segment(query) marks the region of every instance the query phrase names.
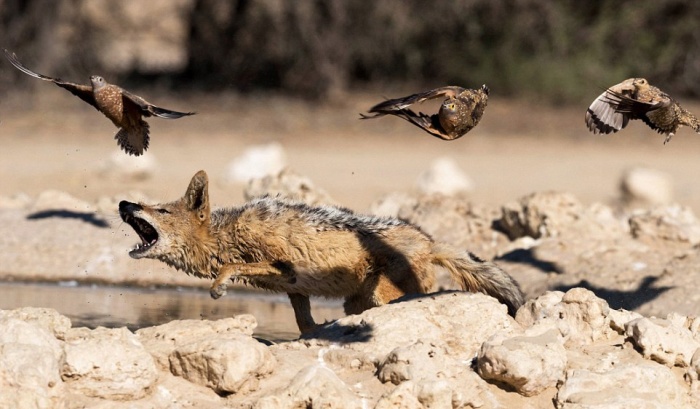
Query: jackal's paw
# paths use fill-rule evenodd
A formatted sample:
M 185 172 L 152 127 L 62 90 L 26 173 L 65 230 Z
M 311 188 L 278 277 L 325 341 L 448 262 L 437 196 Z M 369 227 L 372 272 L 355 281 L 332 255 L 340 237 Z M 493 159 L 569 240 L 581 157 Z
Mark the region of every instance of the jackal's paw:
M 217 285 L 213 285 L 210 289 L 210 295 L 213 299 L 217 299 L 225 295 L 227 291 L 226 292 L 227 288 L 226 284 L 221 284 Z

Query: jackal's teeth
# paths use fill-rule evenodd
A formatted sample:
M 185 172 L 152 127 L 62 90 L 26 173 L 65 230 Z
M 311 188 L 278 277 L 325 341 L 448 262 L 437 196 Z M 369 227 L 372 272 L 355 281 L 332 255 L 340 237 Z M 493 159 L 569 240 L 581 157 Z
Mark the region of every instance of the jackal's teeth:
M 148 248 L 156 243 L 156 241 L 158 240 L 154 239 L 149 242 L 146 242 L 138 243 L 136 246 L 137 249 L 143 249 Z
M 147 243 L 137 243 L 134 248 L 133 250 L 142 250 L 146 248 L 150 247 L 151 244 Z

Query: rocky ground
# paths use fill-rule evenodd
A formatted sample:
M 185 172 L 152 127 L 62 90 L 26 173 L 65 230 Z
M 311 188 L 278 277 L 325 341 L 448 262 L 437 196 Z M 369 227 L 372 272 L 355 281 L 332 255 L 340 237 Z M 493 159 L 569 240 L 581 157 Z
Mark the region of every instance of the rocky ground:
M 53 310 L 30 308 L 0 312 L 0 371 L 2 375 L 2 407 L 13 408 L 173 408 L 370 408 L 491 408 L 510 407 L 533 408 L 694 408 L 700 406 L 700 321 L 675 313 L 664 319 L 647 318 L 631 311 L 610 309 L 606 302 L 587 289 L 575 288 L 565 292 L 548 292 L 520 308 L 515 320 L 507 315 L 505 307 L 486 295 L 450 292 L 402 301 L 337 320 L 305 339 L 269 345 L 251 337 L 256 324 L 254 316 L 242 315 L 217 321 L 184 320 L 131 332 L 124 328 L 71 328 L 70 321 Z
M 460 184 L 451 192 L 440 179 L 458 180 L 465 175 L 446 173 L 442 164 L 424 174 L 422 193 L 392 193 L 372 204 L 373 213 L 399 216 L 419 225 L 438 240 L 450 242 L 494 260 L 519 280 L 530 300 L 512 320 L 504 307 L 485 295 L 450 292 L 409 299 L 332 322 L 303 340 L 272 344 L 252 337 L 257 319 L 247 314 L 217 321 L 183 320 L 131 332 L 125 328 L 71 328 L 70 320 L 51 309 L 24 308 L 0 313 L 4 407 L 213 407 L 278 408 L 313 407 L 354 408 L 532 407 L 583 408 L 606 407 L 693 408 L 700 404 L 700 323 L 695 316 L 698 304 L 697 246 L 700 241 L 700 223 L 690 209 L 675 205 L 658 205 L 628 210 L 632 203 L 661 199 L 643 190 L 656 183 L 663 192 L 664 177 L 646 169 L 627 174 L 619 206 L 583 205 L 570 193 L 538 192 L 498 207 L 476 206 L 462 196 L 468 185 Z M 117 203 L 106 198 L 94 203 L 83 202 L 65 193 L 48 191 L 33 200 L 26 197 L 3 198 L 0 223 L 13 232 L 3 243 L 3 266 L 14 278 L 27 277 L 44 281 L 86 280 L 112 284 L 201 286 L 209 283 L 172 272 L 156 262 L 134 261 L 120 255 L 134 240 L 127 227 L 109 217 Z M 287 169 L 251 181 L 244 191 L 246 198 L 265 193 L 286 195 L 311 203 L 334 202 L 328 193 L 316 187 L 311 180 Z M 51 258 L 51 263 L 36 263 L 36 252 Z M 76 264 L 75 252 L 88 262 Z M 112 235 L 98 234 L 111 225 Z
M 513 320 L 495 300 L 480 294 L 446 293 L 406 300 L 335 321 L 308 338 L 274 344 L 253 337 L 257 318 L 246 314 L 216 321 L 177 321 L 133 331 L 123 328 L 73 328 L 69 320 L 55 311 L 26 307 L 0 312 L 0 403 L 5 407 L 156 407 L 246 407 L 269 408 L 318 407 L 420 407 L 691 408 L 699 406 L 700 322 L 695 318 L 700 302 L 698 259 L 700 224 L 692 172 L 686 175 L 695 142 L 674 139 L 670 146 L 678 156 L 655 168 L 664 147 L 656 143 L 621 147 L 604 142 L 612 157 L 626 165 L 618 167 L 594 154 L 575 162 L 592 145 L 569 139 L 536 139 L 532 128 L 523 127 L 524 140 L 496 135 L 491 143 L 479 136 L 463 141 L 477 152 L 454 150 L 455 158 L 432 161 L 444 143 L 420 138 L 413 147 L 391 132 L 378 144 L 387 157 L 361 156 L 381 133 L 349 142 L 355 123 L 340 131 L 324 121 L 325 115 L 309 117 L 304 109 L 289 107 L 286 125 L 263 123 L 260 138 L 245 136 L 256 131 L 251 118 L 243 116 L 231 143 L 222 119 L 212 118 L 199 130 L 213 133 L 201 141 L 181 134 L 192 129 L 160 128 L 161 139 L 154 139 L 152 159 L 109 158 L 111 129 L 88 122 L 79 127 L 69 121 L 55 123 L 66 139 L 54 141 L 34 117 L 12 116 L 0 123 L 2 142 L 14 150 L 2 149 L 0 209 L 0 272 L 5 280 L 206 287 L 209 283 L 177 273 L 156 262 L 130 259 L 125 253 L 136 241 L 132 230 L 119 221 L 114 210 L 119 199 L 161 201 L 180 197 L 195 170 L 209 169 L 214 205 L 232 205 L 262 193 L 284 193 L 313 203 L 334 202 L 368 212 L 401 217 L 415 223 L 438 240 L 449 242 L 498 263 L 520 282 L 529 300 Z M 303 139 L 301 130 L 343 137 L 336 148 L 326 140 Z M 484 133 L 514 132 L 496 121 L 484 124 Z M 549 112 L 550 124 L 580 116 Z M 586 175 L 567 172 L 590 159 Z M 518 168 L 532 153 L 538 165 Z M 158 145 L 170 130 L 174 141 Z M 494 106 L 494 115 L 508 108 Z

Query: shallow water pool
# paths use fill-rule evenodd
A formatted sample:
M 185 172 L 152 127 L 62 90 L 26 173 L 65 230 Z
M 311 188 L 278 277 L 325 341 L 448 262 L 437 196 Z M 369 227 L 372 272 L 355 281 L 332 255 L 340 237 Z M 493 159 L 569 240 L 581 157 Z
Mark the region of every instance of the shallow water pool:
M 113 328 L 126 326 L 133 331 L 144 327 L 158 325 L 181 319 L 198 319 L 215 320 L 241 314 L 252 314 L 259 321 L 254 335 L 271 341 L 290 340 L 299 336 L 292 308 L 285 294 L 277 294 L 229 290 L 227 295 L 217 300 L 212 299 L 206 289 L 139 288 L 110 286 L 81 285 L 71 282 L 58 284 L 16 283 L 0 283 L 0 309 L 13 309 L 23 307 L 37 307 L 52 308 L 71 319 L 73 327 L 83 326 L 93 328 L 100 326 Z M 343 316 L 341 301 L 316 299 L 312 301 L 312 312 L 317 323 Z

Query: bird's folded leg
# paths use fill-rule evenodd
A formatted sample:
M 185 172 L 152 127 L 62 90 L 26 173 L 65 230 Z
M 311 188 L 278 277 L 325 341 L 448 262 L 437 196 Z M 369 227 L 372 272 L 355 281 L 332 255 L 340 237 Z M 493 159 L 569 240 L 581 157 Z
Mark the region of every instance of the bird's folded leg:
M 672 138 L 674 135 L 674 133 L 669 133 L 666 137 L 663 143 L 664 143 L 664 145 L 668 143 Z

